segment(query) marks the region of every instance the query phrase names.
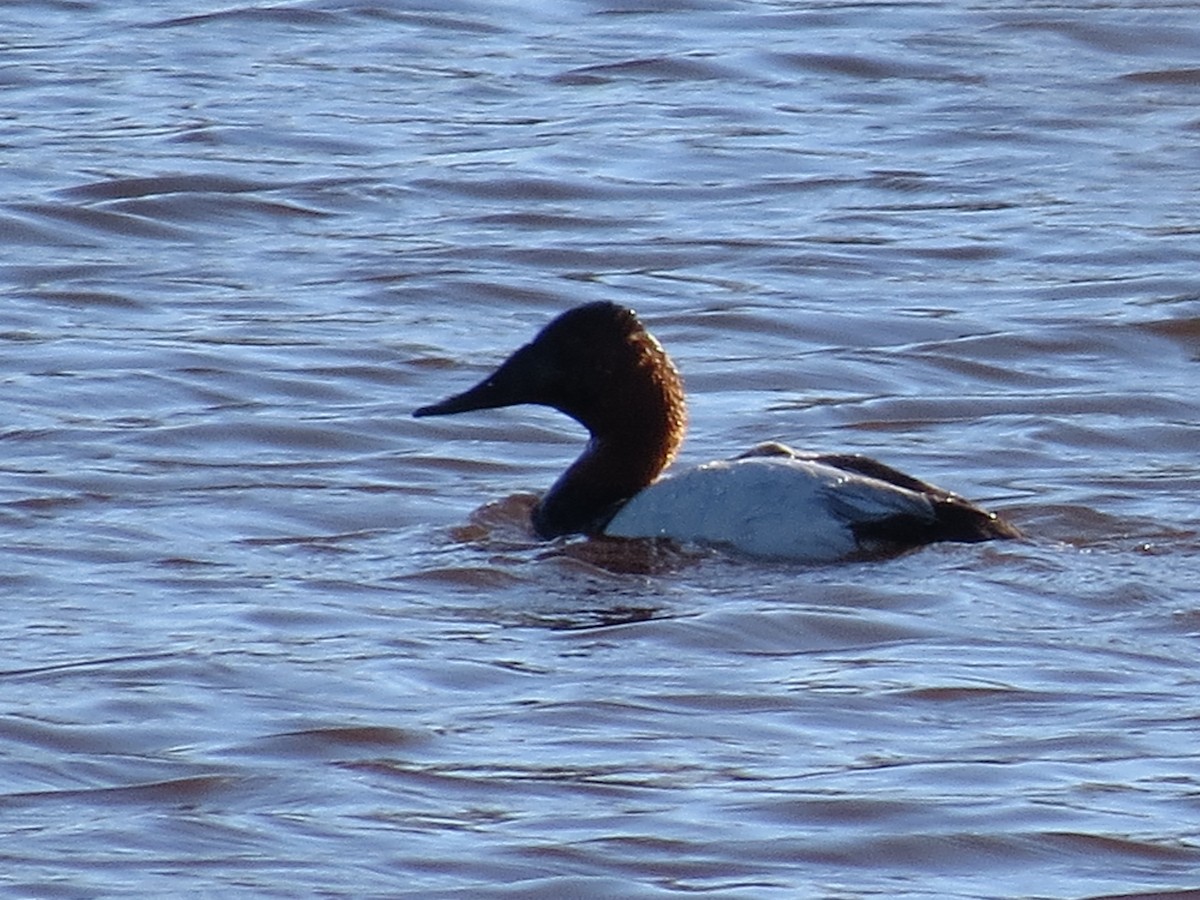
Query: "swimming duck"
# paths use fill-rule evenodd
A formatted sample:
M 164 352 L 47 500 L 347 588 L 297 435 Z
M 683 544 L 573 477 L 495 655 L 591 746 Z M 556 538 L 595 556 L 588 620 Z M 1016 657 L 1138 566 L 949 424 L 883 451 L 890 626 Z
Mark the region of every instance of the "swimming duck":
M 591 434 L 586 448 L 532 509 L 532 528 L 544 540 L 571 534 L 667 539 L 728 547 L 753 556 L 819 562 L 886 555 L 935 541 L 971 542 L 1018 537 L 1020 531 L 1002 519 L 956 495 L 857 454 L 806 454 L 772 441 L 738 456 L 658 477 L 677 455 L 688 421 L 682 381 L 668 355 L 631 310 L 610 302 L 594 302 L 565 311 L 473 388 L 413 412 L 416 417 L 437 416 L 529 403 L 549 406 L 580 422 Z

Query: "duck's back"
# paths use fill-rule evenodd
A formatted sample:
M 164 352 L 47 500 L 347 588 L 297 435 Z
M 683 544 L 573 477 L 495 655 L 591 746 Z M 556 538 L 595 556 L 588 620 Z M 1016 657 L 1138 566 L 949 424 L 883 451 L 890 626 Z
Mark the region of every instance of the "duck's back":
M 928 524 L 936 518 L 932 502 L 923 494 L 808 458 L 782 454 L 754 456 L 706 464 L 663 478 L 643 490 L 620 509 L 605 529 L 607 535 L 626 537 L 668 537 L 679 541 L 726 545 L 756 556 L 827 562 L 853 556 L 866 550 L 855 532 L 861 524 L 907 519 Z

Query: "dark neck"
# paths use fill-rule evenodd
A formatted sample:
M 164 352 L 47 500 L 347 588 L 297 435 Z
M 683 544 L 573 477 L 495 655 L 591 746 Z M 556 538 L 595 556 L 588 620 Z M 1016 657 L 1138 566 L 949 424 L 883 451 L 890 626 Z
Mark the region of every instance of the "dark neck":
M 644 445 L 630 445 L 621 441 L 599 441 L 592 439 L 585 451 L 552 486 L 533 511 L 533 525 L 540 538 L 551 538 L 565 534 L 599 534 L 623 503 L 651 483 L 667 460 L 649 458 Z

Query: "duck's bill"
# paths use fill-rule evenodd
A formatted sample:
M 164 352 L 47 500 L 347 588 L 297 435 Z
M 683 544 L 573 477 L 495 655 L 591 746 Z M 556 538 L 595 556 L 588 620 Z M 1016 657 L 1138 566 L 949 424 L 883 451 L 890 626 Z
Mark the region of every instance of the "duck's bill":
M 436 403 L 419 408 L 413 412 L 414 417 L 421 417 L 447 415 L 478 410 L 490 409 L 512 405 L 514 401 L 509 390 L 496 380 L 495 373 L 475 386 L 464 392 L 450 397 Z
M 446 415 L 478 410 L 490 409 L 531 402 L 539 402 L 536 392 L 536 380 L 543 367 L 538 364 L 526 346 L 515 353 L 490 375 L 468 390 L 433 404 L 422 407 L 414 411 L 414 417 Z

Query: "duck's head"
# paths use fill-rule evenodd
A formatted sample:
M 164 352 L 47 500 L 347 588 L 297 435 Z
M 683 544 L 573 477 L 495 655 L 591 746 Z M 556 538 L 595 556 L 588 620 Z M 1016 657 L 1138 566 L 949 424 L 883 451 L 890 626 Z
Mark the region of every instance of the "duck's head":
M 516 351 L 490 375 L 467 391 L 414 411 L 417 417 L 449 414 L 529 403 L 548 406 L 567 414 L 587 428 L 591 436 L 587 449 L 550 489 L 531 513 L 535 531 L 543 537 L 600 530 L 623 503 L 653 481 L 674 457 L 686 430 L 686 410 L 681 378 L 660 344 L 647 332 L 633 311 L 610 302 L 596 302 L 572 309 L 552 321 L 530 342 Z
M 661 466 L 667 464 L 681 441 L 686 424 L 686 410 L 681 378 L 663 348 L 646 330 L 634 312 L 611 302 L 595 302 L 571 309 L 552 321 L 529 343 L 518 349 L 488 377 L 464 392 L 414 411 L 416 417 L 452 414 L 528 403 L 552 407 L 582 423 L 599 442 L 629 435 L 646 444 L 667 444 Z

